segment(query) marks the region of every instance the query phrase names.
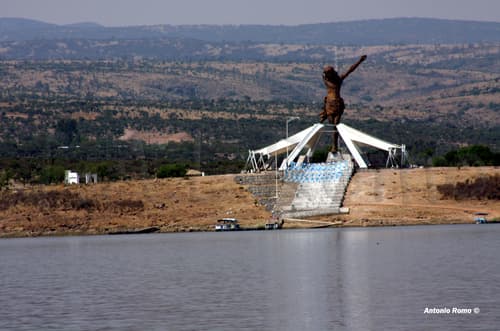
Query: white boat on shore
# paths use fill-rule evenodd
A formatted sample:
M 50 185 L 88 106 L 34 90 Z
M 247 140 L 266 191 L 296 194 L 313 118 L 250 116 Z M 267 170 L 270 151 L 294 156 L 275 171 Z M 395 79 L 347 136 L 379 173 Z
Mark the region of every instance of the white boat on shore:
M 215 226 L 215 231 L 235 231 L 240 230 L 240 226 L 237 219 L 233 218 L 223 218 L 216 221 L 218 222 Z

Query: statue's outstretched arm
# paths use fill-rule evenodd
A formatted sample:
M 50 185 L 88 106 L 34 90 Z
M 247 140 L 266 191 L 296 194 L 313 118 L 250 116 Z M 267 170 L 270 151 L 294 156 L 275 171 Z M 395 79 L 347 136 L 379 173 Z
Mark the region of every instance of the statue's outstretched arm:
M 366 60 L 367 56 L 366 55 L 362 55 L 359 60 L 355 63 L 343 74 L 339 77 L 343 80 L 344 79 L 358 67 L 362 62 Z

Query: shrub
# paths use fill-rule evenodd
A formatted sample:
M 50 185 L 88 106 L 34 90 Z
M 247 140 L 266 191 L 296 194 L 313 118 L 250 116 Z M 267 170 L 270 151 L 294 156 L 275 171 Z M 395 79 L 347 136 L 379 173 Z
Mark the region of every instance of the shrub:
M 480 177 L 472 181 L 468 180 L 454 184 L 450 184 L 438 185 L 437 188 L 444 198 L 449 198 L 457 200 L 470 199 L 475 199 L 482 200 L 480 199 L 500 200 L 500 178 L 499 174 L 494 176 Z
M 10 178 L 11 178 L 9 171 L 3 170 L 1 171 L 0 172 L 0 191 L 4 188 L 8 188 Z
M 490 150 L 487 146 L 476 145 L 472 145 L 448 152 L 444 156 L 440 156 L 433 159 L 433 166 L 482 166 L 489 165 L 498 166 L 500 162 L 500 153 L 495 153 Z
M 123 212 L 132 212 L 143 211 L 144 209 L 144 205 L 143 201 L 139 200 L 126 199 L 126 200 L 113 201 L 109 203 L 105 204 L 104 208 L 109 209 L 116 212 L 118 211 Z
M 0 210 L 6 210 L 19 204 L 33 206 L 43 210 L 79 210 L 83 209 L 88 210 L 93 210 L 97 208 L 97 204 L 94 200 L 81 197 L 78 193 L 72 192 L 68 190 L 58 191 L 52 190 L 54 191 L 33 191 L 3 192 L 0 196 Z
M 46 166 L 42 171 L 40 175 L 40 182 L 43 184 L 60 183 L 64 181 L 65 175 L 65 171 L 64 167 L 60 166 Z
M 185 165 L 177 164 L 166 164 L 168 165 L 163 165 L 159 167 L 156 174 L 158 178 L 178 177 L 182 177 L 186 175 L 187 171 L 186 167 Z

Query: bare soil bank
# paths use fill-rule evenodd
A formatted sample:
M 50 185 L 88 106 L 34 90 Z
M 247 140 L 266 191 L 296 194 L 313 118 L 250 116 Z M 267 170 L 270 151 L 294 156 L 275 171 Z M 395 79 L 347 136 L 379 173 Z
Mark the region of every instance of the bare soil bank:
M 131 181 L 75 186 L 39 186 L 2 194 L 0 201 L 0 236 L 28 236 L 78 234 L 100 234 L 156 226 L 163 232 L 212 230 L 217 218 L 234 217 L 239 219 L 243 226 L 255 226 L 263 223 L 271 216 L 263 207 L 256 205 L 253 196 L 242 186 L 235 183 L 231 174 L 223 176 L 197 177 L 154 180 Z
M 0 237 L 52 235 L 101 234 L 118 231 L 138 229 L 155 226 L 163 232 L 212 230 L 216 220 L 223 217 L 236 217 L 245 228 L 263 225 L 271 216 L 244 187 L 235 183 L 233 175 L 185 178 L 181 179 L 148 180 L 98 184 L 86 186 L 39 186 L 2 192 L 0 196 Z M 457 201 L 443 198 L 436 186 L 444 184 L 454 184 L 484 176 L 500 175 L 500 168 L 482 167 L 478 168 L 439 168 L 394 170 L 390 169 L 363 171 L 356 173 L 349 186 L 344 205 L 350 208 L 350 214 L 327 216 L 317 219 L 325 221 L 341 221 L 346 226 L 364 226 L 463 223 L 472 223 L 475 211 L 488 212 L 490 218 L 500 218 L 500 200 L 485 200 L 471 199 Z M 286 223 L 284 227 L 300 227 L 302 223 Z
M 457 200 L 446 198 L 438 190 L 438 185 L 462 183 L 468 181 L 473 182 L 478 178 L 500 175 L 500 168 L 490 167 L 464 167 L 460 168 L 432 168 L 395 170 L 391 169 L 360 171 L 355 174 L 350 183 L 343 205 L 350 208 L 350 214 L 338 217 L 327 217 L 327 219 L 342 220 L 344 225 L 359 226 L 434 224 L 465 223 L 473 223 L 475 212 L 487 212 L 489 219 L 500 217 L 500 200 L 473 199 Z

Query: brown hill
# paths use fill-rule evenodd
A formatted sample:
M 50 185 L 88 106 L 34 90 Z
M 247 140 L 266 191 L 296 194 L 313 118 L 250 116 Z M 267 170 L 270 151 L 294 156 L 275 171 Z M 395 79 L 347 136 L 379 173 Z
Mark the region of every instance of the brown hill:
M 234 182 L 232 175 L 222 176 L 197 177 L 155 180 L 130 181 L 111 183 L 103 183 L 86 186 L 41 186 L 23 189 L 15 192 L 3 192 L 0 205 L 0 236 L 27 236 L 73 234 L 101 234 L 154 226 L 160 227 L 162 232 L 204 230 L 211 230 L 216 220 L 223 217 L 237 217 L 244 226 L 253 226 L 264 221 L 270 216 L 263 208 L 255 204 L 255 199 L 245 189 Z
M 243 186 L 236 184 L 232 175 L 178 179 L 152 180 L 103 183 L 86 186 L 38 186 L 2 192 L 0 202 L 0 237 L 79 234 L 104 234 L 110 232 L 137 229 L 154 226 L 160 228 L 161 232 L 211 230 L 216 220 L 223 217 L 234 217 L 240 220 L 243 226 L 262 226 L 271 216 Z M 490 218 L 500 218 L 500 200 L 471 199 L 458 201 L 444 198 L 437 189 L 438 185 L 459 183 L 478 178 L 500 175 L 500 168 L 479 167 L 475 168 L 440 168 L 395 170 L 391 169 L 360 171 L 355 174 L 349 186 L 344 205 L 350 208 L 349 215 L 323 217 L 322 220 L 342 221 L 345 226 L 366 226 L 457 223 L 472 223 L 474 212 L 487 212 Z M 285 223 L 285 228 L 303 226 L 299 223 Z
M 489 218 L 500 218 L 500 200 L 475 199 L 457 200 L 446 198 L 438 189 L 440 185 L 462 183 L 467 181 L 471 182 L 478 178 L 487 178 L 500 175 L 500 168 L 488 167 L 465 167 L 463 168 L 429 168 L 396 170 L 390 169 L 361 171 L 355 174 L 349 186 L 343 206 L 350 207 L 350 214 L 340 217 L 347 225 L 364 226 L 393 225 L 464 223 L 469 223 L 473 221 L 475 212 L 489 212 Z

